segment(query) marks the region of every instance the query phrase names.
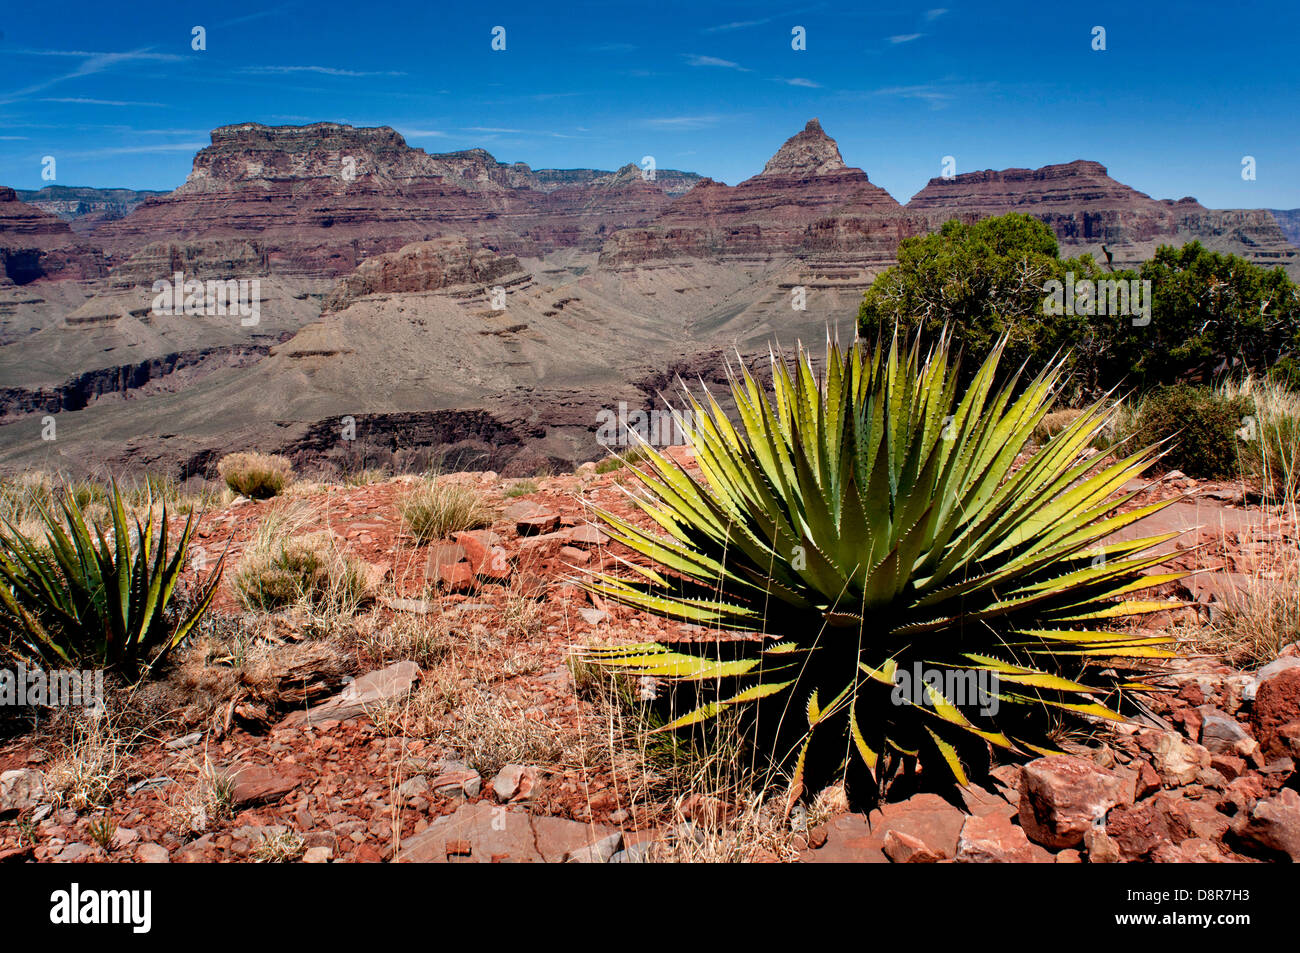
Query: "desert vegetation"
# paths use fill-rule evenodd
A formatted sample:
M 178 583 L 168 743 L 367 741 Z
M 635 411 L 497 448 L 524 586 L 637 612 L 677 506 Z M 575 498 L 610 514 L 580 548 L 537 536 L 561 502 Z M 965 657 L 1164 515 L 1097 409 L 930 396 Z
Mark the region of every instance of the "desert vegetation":
M 279 495 L 293 478 L 292 463 L 284 456 L 250 452 L 228 454 L 220 460 L 217 467 L 219 474 L 231 490 L 251 499 L 265 499 Z
M 771 382 L 739 370 L 727 406 L 693 402 L 687 452 L 642 447 L 574 473 L 514 479 L 486 473 L 300 480 L 268 502 L 195 490 L 178 533 L 181 488 L 154 479 L 129 487 L 37 479 L 5 486 L 3 638 L 10 658 L 48 666 L 105 665 L 118 674 L 98 716 L 69 710 L 34 722 L 44 750 L 39 800 L 60 813 L 19 810 L 12 847 L 60 858 L 73 842 L 103 858 L 131 855 L 136 827 L 148 833 L 148 856 L 292 863 L 325 859 L 422 859 L 478 841 L 439 840 L 443 813 L 473 832 L 481 805 L 614 838 L 604 855 L 628 861 L 812 860 L 869 806 L 908 812 L 926 797 L 1000 797 L 997 778 L 1063 757 L 1149 759 L 1167 797 L 1183 797 L 1158 755 L 1128 752 L 1115 725 L 1184 717 L 1174 697 L 1190 670 L 1200 684 L 1226 685 L 1298 654 L 1294 530 L 1285 508 L 1293 398 L 1282 381 L 1263 375 L 1077 402 L 1067 354 L 1035 371 L 1008 368 L 1009 337 L 971 370 L 960 368 L 952 338 L 897 334 L 776 362 Z M 1170 565 L 1168 525 L 1142 532 L 1201 482 L 1258 524 L 1208 537 Z M 1181 859 L 1179 844 L 1133 848 L 1118 820 L 1114 840 L 1068 848 L 1021 818 L 1007 860 L 1085 851 L 1091 859 Z M 1286 741 L 1224 687 L 1199 703 L 1231 712 L 1275 754 Z M 1245 816 L 1201 851 L 1269 855 Z M 82 563 L 144 597 L 94 605 Z M 1240 571 L 1207 602 L 1196 596 L 1203 558 Z M 86 608 L 79 629 L 41 604 L 46 589 Z M 95 639 L 123 605 L 130 638 Z M 896 860 L 922 848 L 896 837 L 873 848 Z M 1213 753 L 1225 770 L 1251 773 L 1259 762 Z M 536 826 L 516 848 L 531 853 L 549 842 Z M 170 778 L 160 793 L 137 790 L 139 779 Z M 934 858 L 974 849 L 929 844 Z
M 426 477 L 404 494 L 398 504 L 406 527 L 418 541 L 425 542 L 430 540 L 450 537 L 453 533 L 482 527 L 491 523 L 492 513 L 473 490 L 450 479 L 440 479 L 436 474 Z

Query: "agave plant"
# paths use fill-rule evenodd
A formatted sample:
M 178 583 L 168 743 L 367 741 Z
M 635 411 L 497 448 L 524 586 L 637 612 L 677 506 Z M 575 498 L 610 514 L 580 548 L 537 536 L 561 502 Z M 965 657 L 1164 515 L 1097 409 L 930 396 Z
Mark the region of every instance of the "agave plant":
M 1171 603 L 1134 598 L 1138 591 L 1180 578 L 1180 573 L 1144 574 L 1166 558 L 1148 551 L 1176 534 L 1118 541 L 1113 534 L 1168 504 L 1156 503 L 1118 514 L 1123 485 L 1158 458 L 1160 447 L 1148 447 L 1103 464 L 1087 447 L 1118 409 L 1101 400 L 1035 450 L 1029 440 L 1064 383 L 1061 359 L 1022 386 L 1021 374 L 995 388 L 1002 343 L 995 348 L 959 401 L 947 333 L 923 356 L 920 341 L 828 346 L 824 377 L 817 374 L 801 346 L 793 369 L 773 355 L 772 398 L 746 369 L 728 373 L 738 425 L 712 397 L 687 396 L 690 412 L 679 416 L 703 477 L 701 481 L 649 446 L 640 476 L 651 492 L 632 497 L 657 528 L 652 533 L 608 511 L 599 512 L 612 537 L 644 558 L 589 584 L 600 595 L 656 614 L 718 630 L 712 642 L 591 647 L 586 660 L 611 670 L 693 687 L 691 709 L 665 725 L 669 730 L 707 721 L 733 705 L 765 712 L 769 753 L 801 789 L 811 749 L 833 772 L 866 769 L 877 793 L 901 766 L 950 772 L 960 784 L 993 746 L 1022 754 L 1052 752 L 1048 730 L 1073 714 L 1120 720 L 1117 698 L 1145 687 L 1132 672 L 1137 660 L 1169 656 L 1168 640 L 1116 630 L 1117 619 L 1170 607 Z M 959 692 L 961 681 L 931 674 L 973 676 L 992 691 Z M 901 692 L 905 679 L 920 671 L 926 678 Z
M 189 515 L 174 549 L 169 549 L 169 516 L 164 503 L 156 534 L 152 500 L 148 501 L 149 515 L 145 526 L 135 517 L 133 541 L 122 494 L 114 482 L 107 503 L 112 525 L 108 535 L 99 524 L 88 524 L 72 492 L 66 489 L 56 499 L 62 519 L 44 504 L 37 507 L 44 530 L 44 540 L 32 539 L 7 520 L 8 532 L 0 532 L 0 629 L 36 658 L 49 665 L 77 666 L 86 664 L 114 668 L 132 680 L 151 667 L 184 639 L 211 604 L 224 561 L 223 553 L 185 613 L 174 625 L 167 617 L 195 527 L 195 515 Z

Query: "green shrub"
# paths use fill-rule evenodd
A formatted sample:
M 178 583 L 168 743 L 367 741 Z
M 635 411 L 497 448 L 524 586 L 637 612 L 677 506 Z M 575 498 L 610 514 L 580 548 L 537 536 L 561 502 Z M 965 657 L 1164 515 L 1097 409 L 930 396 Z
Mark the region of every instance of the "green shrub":
M 990 745 L 1024 755 L 1054 751 L 1049 739 L 1064 712 L 1118 720 L 1120 692 L 1134 689 L 1129 658 L 1169 657 L 1168 639 L 1124 633 L 1120 618 L 1170 607 L 1132 594 L 1185 574 L 1145 575 L 1163 557 L 1147 553 L 1166 536 L 1113 541 L 1113 534 L 1167 503 L 1116 515 L 1114 492 L 1149 465 L 1155 451 L 1140 451 L 1115 463 L 1087 452 L 1093 431 L 1117 411 L 1098 402 L 1035 451 L 1030 449 L 1033 431 L 1059 396 L 1064 378 L 1059 360 L 1022 389 L 1019 379 L 992 386 L 1003 346 L 996 346 L 961 399 L 946 336 L 931 350 L 901 344 L 829 346 L 822 380 L 801 348 L 794 368 L 774 362 L 773 400 L 745 368 L 730 384 L 740 423 L 732 424 L 717 404 L 692 402 L 691 443 L 705 466 L 697 479 L 651 450 L 646 482 L 652 498 L 638 503 L 655 523 L 652 532 L 608 511 L 600 514 L 613 538 L 658 565 L 651 569 L 627 561 L 622 576 L 601 574 L 588 586 L 602 597 L 721 633 L 760 632 L 766 637 L 589 647 L 583 658 L 614 671 L 663 679 L 692 706 L 665 726 L 674 730 L 707 723 L 728 709 L 752 710 L 760 758 L 790 773 L 793 791 L 813 790 L 835 773 L 875 793 L 918 761 L 930 784 L 936 771 L 965 784 L 968 769 L 988 764 Z M 962 677 L 964 692 L 947 688 L 944 672 Z M 988 690 L 971 690 L 972 676 Z
M 224 553 L 183 615 L 174 621 L 167 619 L 178 580 L 185 563 L 194 528 L 195 515 L 190 514 L 173 549 L 168 550 L 171 524 L 165 503 L 156 526 L 151 504 L 145 526 L 136 518 L 132 538 L 123 493 L 114 482 L 106 499 L 112 527 L 86 521 L 79 504 L 79 491 L 66 487 L 55 496 L 60 516 L 50 507 L 36 507 L 45 532 L 43 541 L 26 534 L 7 520 L 7 531 L 0 531 L 0 627 L 18 649 L 48 665 L 75 667 L 89 665 L 112 668 L 133 679 L 149 669 L 185 638 L 210 605 L 224 561 Z
M 226 455 L 218 463 L 218 472 L 232 490 L 251 499 L 265 499 L 279 495 L 293 477 L 292 463 L 285 456 L 242 452 Z
M 1240 398 L 1229 398 L 1214 389 L 1179 384 L 1154 390 L 1144 398 L 1135 428 L 1134 443 L 1142 446 L 1168 439 L 1170 443 L 1163 464 L 1195 478 L 1227 478 L 1239 474 L 1239 439 L 1237 432 L 1251 412 L 1250 402 Z
M 456 532 L 489 526 L 493 517 L 492 511 L 473 488 L 430 476 L 402 495 L 398 501 L 398 509 L 406 526 L 419 543 L 446 538 Z

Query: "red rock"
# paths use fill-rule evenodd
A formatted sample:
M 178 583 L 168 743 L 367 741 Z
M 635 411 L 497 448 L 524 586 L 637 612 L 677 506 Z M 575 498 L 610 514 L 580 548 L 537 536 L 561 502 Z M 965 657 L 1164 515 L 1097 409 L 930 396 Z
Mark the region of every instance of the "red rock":
M 695 793 L 688 796 L 681 806 L 682 816 L 701 826 L 715 828 L 723 826 L 736 816 L 736 807 L 714 796 Z
M 441 584 L 450 592 L 469 592 L 476 586 L 476 576 L 470 564 L 466 562 L 461 562 L 454 564 L 440 566 L 438 570 L 438 578 Z
M 1294 863 L 1300 862 L 1300 794 L 1290 788 L 1284 788 L 1271 799 L 1258 801 L 1250 812 L 1240 814 L 1232 826 L 1234 834 L 1240 839 L 1256 848 L 1274 855 L 1286 855 Z
M 1009 818 L 1014 817 L 1017 812 L 1017 805 L 1010 802 L 1004 796 L 991 792 L 984 788 L 974 784 L 970 784 L 961 788 L 960 793 L 967 811 L 972 815 L 981 816 L 991 813 L 1001 814 Z
M 39 279 L 89 279 L 104 276 L 108 270 L 102 252 L 76 235 L 67 223 L 43 210 L 19 200 L 14 188 L 0 187 L 0 285 L 25 285 Z
M 1148 761 L 1139 759 L 1135 762 L 1139 773 L 1135 791 L 1135 799 L 1141 799 L 1161 789 L 1161 778 Z
M 1054 848 L 1073 847 L 1082 842 L 1085 832 L 1104 819 L 1108 811 L 1125 800 L 1124 786 L 1120 779 L 1086 759 L 1067 755 L 1039 758 L 1024 766 L 1024 788 L 1019 805 L 1019 819 L 1027 835 L 1040 844 Z
M 893 863 L 936 863 L 944 859 L 941 854 L 928 848 L 924 843 L 910 835 L 891 830 L 886 833 L 883 844 L 883 850 Z
M 1202 709 L 1203 720 L 1200 741 L 1212 754 L 1231 754 L 1249 758 L 1258 746 L 1246 727 L 1236 720 L 1216 709 L 1208 707 Z
M 888 863 L 889 859 L 883 851 L 883 835 L 876 835 L 866 817 L 860 814 L 844 814 L 833 818 L 824 825 L 825 841 L 821 848 L 804 850 L 800 855 L 800 861 L 808 863 Z
M 231 769 L 230 776 L 233 782 L 230 797 L 231 808 L 236 809 L 277 801 L 297 787 L 307 776 L 306 772 L 291 765 L 282 765 L 275 767 L 255 766 Z
M 1275 734 L 1275 739 L 1279 739 L 1286 748 L 1289 756 L 1296 760 L 1300 760 L 1300 719 L 1283 725 Z
M 540 781 L 539 773 L 535 767 L 519 765 L 506 765 L 491 782 L 492 789 L 498 801 L 503 802 L 515 801 L 520 802 L 530 800 L 535 793 Z
M 572 545 L 580 547 L 597 547 L 606 545 L 609 541 L 609 537 L 595 526 L 589 524 L 573 527 L 562 532 Z
M 990 814 L 982 817 L 967 817 L 960 832 L 955 858 L 958 863 L 1029 863 L 1052 862 L 1051 854 L 1030 842 L 1023 829 L 1011 823 L 1010 819 L 998 814 Z
M 517 501 L 504 508 L 503 518 L 513 521 L 517 532 L 522 536 L 531 536 L 551 533 L 560 526 L 560 515 L 532 501 Z
M 500 582 L 508 581 L 513 571 L 507 551 L 503 547 L 493 546 L 486 560 L 475 568 L 475 574 L 479 579 Z
M 1219 772 L 1229 782 L 1240 776 L 1246 770 L 1246 763 L 1244 759 L 1228 754 L 1211 754 L 1211 767 Z
M 1186 816 L 1171 808 L 1170 804 L 1158 803 L 1158 798 L 1153 798 L 1132 807 L 1120 807 L 1110 811 L 1105 828 L 1106 832 L 1119 848 L 1122 858 L 1128 862 L 1144 858 L 1161 845 L 1179 842 L 1193 835 Z
M 463 547 L 455 543 L 436 542 L 429 545 L 427 549 L 426 566 L 426 577 L 437 577 L 441 568 L 445 566 L 451 566 L 461 562 L 466 558 L 466 553 Z
M 957 843 L 965 818 L 963 812 L 935 794 L 919 794 L 900 802 L 886 803 L 869 814 L 871 833 L 883 844 L 884 838 L 891 829 L 909 835 L 946 859 L 952 859 L 956 855 Z
M 1286 737 L 1281 734 L 1281 729 L 1293 722 L 1300 721 L 1300 665 L 1280 670 L 1258 686 L 1252 711 L 1252 721 L 1255 735 L 1267 760 L 1291 755 Z
M 399 859 L 403 862 L 423 862 L 444 863 L 448 861 L 447 844 L 452 844 L 460 852 L 459 859 L 477 863 L 498 862 L 562 862 L 566 856 L 619 832 L 601 825 L 591 825 L 554 817 L 531 815 L 484 801 L 460 806 L 453 814 L 437 818 L 425 830 L 402 841 Z M 463 853 L 464 842 L 469 842 L 469 855 Z
M 1089 864 L 1102 864 L 1119 863 L 1122 859 L 1121 851 L 1117 843 L 1101 828 L 1094 828 L 1085 833 L 1083 842 L 1088 855 Z
M 453 537 L 457 545 L 461 547 L 469 564 L 475 569 L 489 558 L 491 547 L 500 543 L 500 538 L 494 533 L 487 530 L 478 530 L 474 531 L 463 531 L 454 533 Z
M 1214 842 L 1200 838 L 1191 838 L 1179 844 L 1164 844 L 1154 850 L 1151 855 L 1151 861 L 1158 863 L 1227 863 L 1231 861 Z
M 1201 770 L 1210 766 L 1210 752 L 1201 745 L 1184 738 L 1174 732 L 1148 729 L 1137 732 L 1136 740 L 1139 746 L 1150 755 L 1152 765 L 1165 785 L 1175 787 L 1193 783 Z

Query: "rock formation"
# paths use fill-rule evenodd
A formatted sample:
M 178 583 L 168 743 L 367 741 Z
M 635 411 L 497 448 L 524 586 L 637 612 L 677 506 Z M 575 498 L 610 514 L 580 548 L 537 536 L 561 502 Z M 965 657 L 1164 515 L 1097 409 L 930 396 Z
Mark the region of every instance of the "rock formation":
M 1269 212 L 1282 230 L 1286 238 L 1293 246 L 1300 247 L 1300 209 L 1282 210 L 1272 208 Z
M 514 255 L 500 256 L 486 249 L 476 248 L 464 238 L 446 238 L 408 245 L 398 251 L 368 259 L 352 273 L 340 280 L 324 303 L 324 312 L 341 311 L 363 296 L 375 294 L 399 294 L 462 289 L 468 294 L 482 294 L 488 285 L 513 285 L 528 278 Z
M 332 123 L 276 127 L 247 123 L 214 129 L 211 145 L 198 153 L 186 183 L 169 195 L 145 201 L 129 215 L 98 230 L 97 236 L 119 259 L 162 234 L 178 238 L 255 237 L 266 245 L 274 272 L 307 276 L 337 276 L 351 271 L 366 258 L 443 235 L 472 236 L 497 251 L 538 257 L 558 247 L 597 247 L 605 231 L 648 220 L 690 181 L 686 174 L 673 172 L 650 183 L 619 173 L 533 171 L 524 163 L 502 164 L 482 149 L 432 155 L 410 147 L 391 127 L 359 128 Z
M 600 262 L 615 267 L 680 258 L 707 258 L 749 261 L 820 258 L 839 265 L 878 269 L 892 263 L 899 240 L 924 230 L 924 219 L 908 215 L 886 191 L 871 183 L 865 171 L 845 166 L 837 146 L 815 118 L 778 150 L 761 173 L 733 187 L 707 179 L 673 202 L 650 226 L 617 232 L 603 249 Z
M 0 186 L 0 285 L 24 285 L 42 278 L 85 279 L 100 277 L 106 272 L 103 257 L 97 250 L 83 243 L 72 231 L 67 223 L 40 209 L 20 201 L 14 189 Z
M 1019 211 L 1041 219 L 1054 230 L 1066 255 L 1088 251 L 1101 260 L 1101 245 L 1111 252 L 1116 266 L 1134 267 L 1149 258 L 1159 244 L 1181 245 L 1196 239 L 1215 251 L 1230 251 L 1263 266 L 1300 267 L 1300 255 L 1291 247 L 1274 219 L 1264 210 L 1208 210 L 1191 197 L 1175 200 L 1156 200 L 1111 178 L 1102 164 L 1092 161 L 1080 160 L 1034 169 L 985 170 L 932 180 L 907 203 L 907 210 L 928 216 L 931 229 L 952 218 L 967 221 Z
M 59 186 L 55 185 L 36 190 L 17 190 L 19 199 L 68 222 L 73 231 L 79 234 L 90 234 L 101 223 L 122 218 L 147 199 L 166 195 L 165 191 Z

